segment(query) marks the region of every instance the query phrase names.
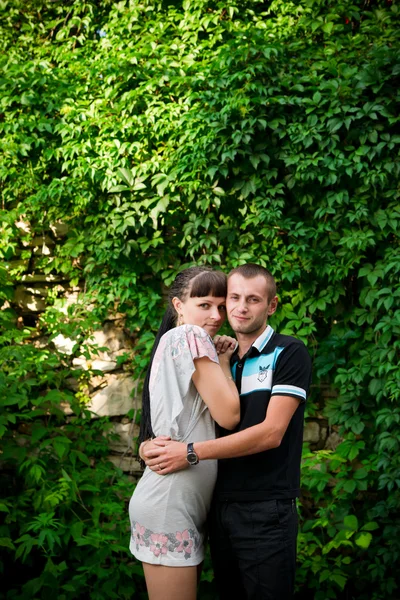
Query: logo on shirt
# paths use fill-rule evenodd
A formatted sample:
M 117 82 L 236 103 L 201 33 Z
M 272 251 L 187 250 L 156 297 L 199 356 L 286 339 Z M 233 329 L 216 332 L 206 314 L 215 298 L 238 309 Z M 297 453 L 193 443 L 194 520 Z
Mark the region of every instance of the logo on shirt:
M 258 381 L 262 382 L 266 379 L 268 374 L 269 369 L 268 365 L 267 367 L 259 366 L 259 371 L 258 378 L 257 376 Z

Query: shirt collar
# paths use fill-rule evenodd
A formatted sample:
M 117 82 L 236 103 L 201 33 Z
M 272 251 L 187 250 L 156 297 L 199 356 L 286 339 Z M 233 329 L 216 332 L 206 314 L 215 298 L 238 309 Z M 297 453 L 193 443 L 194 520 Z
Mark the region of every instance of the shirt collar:
M 245 355 L 246 357 L 250 356 L 254 348 L 259 354 L 263 349 L 267 345 L 274 333 L 272 326 L 267 325 L 266 328 L 254 342 Z M 240 361 L 236 350 L 231 359 L 232 366 L 234 363 Z
M 274 332 L 274 331 L 271 326 L 267 325 L 266 328 L 258 338 L 253 342 L 252 347 L 257 349 L 260 353 L 270 340 Z

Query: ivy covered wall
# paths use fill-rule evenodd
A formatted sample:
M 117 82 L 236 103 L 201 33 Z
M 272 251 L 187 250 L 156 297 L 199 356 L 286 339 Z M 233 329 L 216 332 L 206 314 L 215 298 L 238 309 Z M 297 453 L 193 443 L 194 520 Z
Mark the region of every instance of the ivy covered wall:
M 125 505 L 134 484 L 108 462 L 107 419 L 90 420 L 86 411 L 89 379 L 97 374 L 72 362 L 80 356 L 93 360 L 87 337 L 108 319 L 122 315 L 134 352 L 119 359 L 136 380 L 141 377 L 161 312 L 163 292 L 180 267 L 194 263 L 214 265 L 226 270 L 248 260 L 266 265 L 277 277 L 281 305 L 272 325 L 305 341 L 314 359 L 314 394 L 308 406 L 308 420 L 326 419 L 342 441 L 335 449 L 305 450 L 303 469 L 302 530 L 299 542 L 299 597 L 393 600 L 399 595 L 395 566 L 399 556 L 399 328 L 399 123 L 399 6 L 390 0 L 260 2 L 245 0 L 164 2 L 12 1 L 1 1 L 0 148 L 1 215 L 0 322 L 2 472 L 4 569 L 24 570 L 5 598 L 48 598 L 57 587 L 59 598 L 130 598 L 143 590 L 140 568 L 128 555 Z M 28 279 L 43 302 L 27 315 L 21 294 Z M 73 341 L 68 360 L 51 341 L 61 334 Z M 40 272 L 57 284 L 32 285 Z M 75 416 L 66 424 L 62 404 L 69 404 Z M 72 376 L 79 382 L 75 390 L 66 384 Z M 65 300 L 77 288 L 82 290 L 71 302 Z M 210 593 L 212 585 L 204 583 L 202 594 Z

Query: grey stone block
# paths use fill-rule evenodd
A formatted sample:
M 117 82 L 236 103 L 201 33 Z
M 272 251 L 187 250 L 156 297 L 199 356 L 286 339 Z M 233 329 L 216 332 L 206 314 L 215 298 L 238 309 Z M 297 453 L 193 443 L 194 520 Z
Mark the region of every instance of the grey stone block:
M 88 406 L 89 409 L 98 416 L 118 416 L 125 415 L 134 406 L 134 402 L 131 396 L 134 386 L 134 382 L 132 377 L 124 375 L 111 375 L 107 386 L 99 391 L 91 400 Z
M 312 421 L 305 424 L 305 426 L 303 436 L 303 441 L 306 442 L 317 443 L 320 439 L 320 428 L 318 424 L 318 423 Z

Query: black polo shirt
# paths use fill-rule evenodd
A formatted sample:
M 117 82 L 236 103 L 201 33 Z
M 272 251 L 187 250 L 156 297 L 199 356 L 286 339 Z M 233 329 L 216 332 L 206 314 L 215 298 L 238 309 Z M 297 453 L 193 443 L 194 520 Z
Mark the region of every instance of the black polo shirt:
M 232 357 L 232 373 L 240 395 L 241 413 L 240 423 L 234 431 L 221 430 L 221 436 L 240 431 L 264 421 L 271 396 L 292 396 L 299 399 L 299 405 L 294 414 L 279 447 L 249 456 L 219 460 L 218 465 L 218 476 L 215 491 L 215 497 L 220 500 L 241 501 L 291 498 L 298 497 L 300 490 L 300 467 L 303 431 L 304 409 L 311 380 L 311 360 L 304 343 L 292 337 L 278 334 L 268 325 L 265 330 L 253 344 L 240 361 L 237 354 Z

